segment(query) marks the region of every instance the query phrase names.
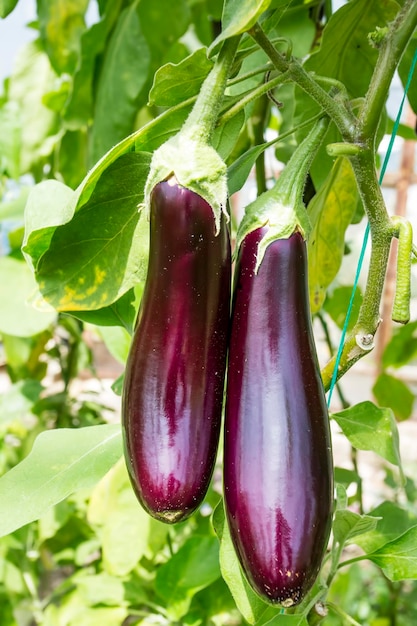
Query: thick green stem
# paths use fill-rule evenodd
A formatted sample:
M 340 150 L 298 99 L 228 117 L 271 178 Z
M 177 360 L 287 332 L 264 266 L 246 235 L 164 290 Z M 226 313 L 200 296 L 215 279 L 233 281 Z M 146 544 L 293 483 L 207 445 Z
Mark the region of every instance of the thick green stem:
M 378 58 L 359 118 L 357 138 L 369 139 L 375 137 L 381 114 L 387 98 L 389 89 L 396 69 L 404 51 L 417 25 L 417 2 L 413 0 L 405 0 L 404 5 L 391 25 L 385 37 L 380 44 L 380 50 Z
M 253 38 L 266 53 L 278 71 L 283 72 L 288 72 L 291 79 L 322 107 L 327 114 L 331 117 L 338 127 L 345 140 L 352 141 L 355 133 L 356 123 L 356 119 L 348 108 L 344 107 L 337 98 L 333 97 L 318 84 L 314 79 L 302 66 L 295 58 L 287 59 L 283 55 L 278 52 L 263 31 L 259 24 L 255 24 L 249 32 Z
M 189 133 L 192 137 L 206 143 L 210 142 L 211 136 L 215 127 L 222 102 L 227 81 L 232 63 L 234 59 L 239 42 L 240 37 L 233 37 L 225 41 L 220 51 L 217 59 L 213 68 L 203 84 L 195 104 L 182 129 L 183 134 Z

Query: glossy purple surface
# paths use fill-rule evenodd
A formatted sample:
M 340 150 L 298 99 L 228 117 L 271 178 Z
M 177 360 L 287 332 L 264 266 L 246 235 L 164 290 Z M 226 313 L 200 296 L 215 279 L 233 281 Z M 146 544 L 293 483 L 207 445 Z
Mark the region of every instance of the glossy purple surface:
M 155 517 L 169 523 L 184 520 L 199 506 L 207 490 L 215 463 L 220 429 L 229 321 L 231 269 L 229 234 L 224 223 L 219 235 L 215 236 L 212 209 L 200 196 L 180 186 L 162 182 L 155 187 L 151 201 L 151 230 L 149 266 L 144 294 L 126 369 L 122 406 L 122 419 L 127 466 L 134 489 L 144 508 Z
M 254 589 L 264 598 L 288 606 L 298 603 L 313 584 L 318 574 L 330 533 L 333 497 L 331 444 L 327 409 L 316 355 L 309 310 L 305 243 L 298 233 L 269 245 L 257 274 L 254 274 L 257 246 L 266 229 L 258 229 L 246 237 L 240 250 L 237 267 L 229 358 L 225 435 L 224 484 L 226 511 L 233 542 L 244 572 Z

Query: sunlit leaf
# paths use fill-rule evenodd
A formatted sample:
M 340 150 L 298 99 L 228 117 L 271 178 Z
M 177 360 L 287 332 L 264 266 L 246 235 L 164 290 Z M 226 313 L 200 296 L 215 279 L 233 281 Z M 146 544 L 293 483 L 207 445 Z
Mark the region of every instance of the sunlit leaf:
M 401 536 L 386 544 L 373 553 L 367 555 L 368 558 L 379 566 L 390 580 L 395 581 L 410 579 L 417 579 L 417 526 L 413 526 Z
M 42 312 L 38 311 L 29 303 L 29 299 L 36 290 L 36 283 L 32 271 L 25 262 L 8 257 L 0 257 L 0 299 L 1 303 L 0 312 L 0 332 L 21 337 L 30 337 L 48 328 L 56 318 L 55 311 Z
M 332 531 L 336 541 L 340 544 L 344 544 L 346 541 L 351 540 L 356 536 L 374 530 L 378 522 L 378 518 L 367 515 L 362 515 L 346 509 L 344 510 L 336 510 Z
M 170 106 L 177 104 L 190 97 L 198 94 L 200 87 L 213 65 L 213 64 L 207 57 L 206 48 L 200 48 L 178 64 L 168 63 L 157 70 L 154 77 L 154 82 L 149 94 L 149 105 Z
M 370 515 L 375 518 L 380 518 L 377 522 L 375 529 L 365 532 L 359 536 L 356 536 L 354 543 L 360 546 L 366 552 L 374 552 L 389 542 L 393 541 L 412 527 L 417 525 L 417 518 L 412 512 L 393 502 L 385 501 L 377 507 L 370 511 Z
M 395 419 L 391 408 L 380 408 L 367 401 L 358 404 L 350 408 L 338 413 L 334 413 L 332 416 L 352 445 L 359 450 L 369 450 L 374 452 L 395 465 L 401 466 L 399 447 L 399 435 Z
M 79 489 L 93 486 L 114 464 L 122 456 L 121 433 L 120 425 L 101 425 L 76 429 L 60 429 L 43 432 L 38 436 L 30 453 L 24 460 L 0 478 L 0 536 L 8 534 L 28 523 L 37 519 L 48 509 Z

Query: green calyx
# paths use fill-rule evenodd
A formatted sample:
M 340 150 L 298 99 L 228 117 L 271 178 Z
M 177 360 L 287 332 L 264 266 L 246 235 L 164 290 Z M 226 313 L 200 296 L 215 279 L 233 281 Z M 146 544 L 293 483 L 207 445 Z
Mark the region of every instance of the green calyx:
M 145 211 L 149 214 L 151 194 L 155 185 L 174 176 L 179 184 L 199 194 L 212 208 L 217 233 L 219 232 L 222 212 L 228 217 L 226 206 L 227 200 L 227 167 L 210 142 L 218 117 L 223 98 L 227 80 L 240 38 L 235 37 L 225 41 L 213 68 L 203 84 L 192 111 L 178 134 L 172 137 L 155 151 L 152 158 L 149 174 L 145 185 L 144 202 Z
M 237 249 L 249 233 L 263 226 L 268 226 L 268 230 L 258 245 L 257 261 L 255 271 L 259 268 L 268 245 L 276 240 L 288 238 L 296 232 L 300 232 L 305 239 L 307 239 L 311 228 L 308 216 L 303 201 L 303 194 L 305 183 L 311 164 L 327 130 L 329 122 L 328 118 L 323 117 L 315 125 L 307 136 L 296 149 L 273 188 L 263 193 L 245 209 L 245 214 L 237 232 Z

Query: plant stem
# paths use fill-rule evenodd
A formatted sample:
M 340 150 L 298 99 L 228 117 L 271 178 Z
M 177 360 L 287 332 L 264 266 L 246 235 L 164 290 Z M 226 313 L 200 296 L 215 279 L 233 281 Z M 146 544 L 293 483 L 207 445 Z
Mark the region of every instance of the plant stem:
M 258 44 L 266 53 L 278 71 L 283 72 L 288 72 L 290 78 L 312 98 L 316 101 L 333 120 L 338 127 L 344 139 L 348 141 L 352 141 L 355 134 L 356 124 L 356 119 L 350 111 L 350 110 L 343 106 L 338 99 L 332 96 L 319 85 L 314 79 L 302 66 L 296 59 L 292 58 L 288 60 L 280 53 L 277 51 L 262 29 L 259 24 L 255 24 L 248 32 Z
M 266 95 L 263 95 L 257 102 L 253 109 L 253 113 L 251 117 L 253 137 L 254 139 L 254 145 L 259 145 L 264 143 L 264 137 L 265 119 L 269 110 L 269 104 Z M 257 189 L 257 194 L 258 196 L 267 190 L 266 180 L 265 157 L 265 152 L 262 152 L 258 157 L 255 164 L 255 170 Z
M 185 123 L 181 132 L 189 133 L 193 136 L 197 134 L 199 140 L 209 143 L 216 124 L 221 105 L 223 100 L 224 92 L 229 74 L 240 39 L 239 35 L 226 40 L 223 45 L 214 66 L 204 82 L 197 98 L 196 102 Z
M 351 626 L 361 626 L 360 624 L 349 615 L 339 606 L 333 603 L 328 602 L 327 605 L 332 611 L 341 617 L 345 622 Z
M 367 139 L 374 138 L 379 122 L 381 113 L 385 104 L 394 74 L 404 51 L 417 25 L 417 2 L 413 0 L 405 0 L 404 5 L 395 18 L 380 45 L 380 51 L 371 80 L 359 118 L 357 137 Z
M 252 90 L 243 95 L 240 100 L 233 105 L 229 110 L 219 117 L 217 125 L 225 124 L 227 122 L 245 108 L 245 107 L 256 99 L 262 96 L 284 82 L 288 78 L 288 74 L 282 74 Z

